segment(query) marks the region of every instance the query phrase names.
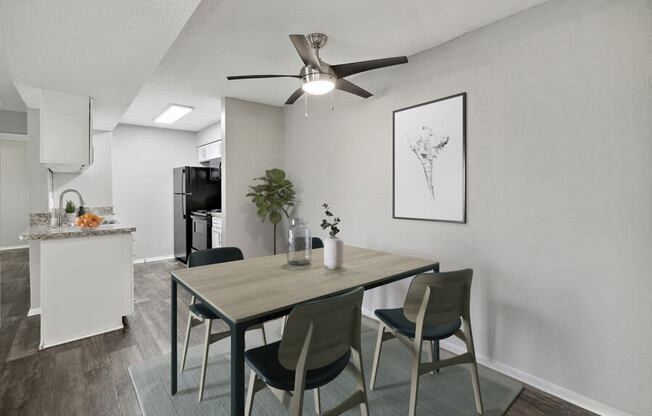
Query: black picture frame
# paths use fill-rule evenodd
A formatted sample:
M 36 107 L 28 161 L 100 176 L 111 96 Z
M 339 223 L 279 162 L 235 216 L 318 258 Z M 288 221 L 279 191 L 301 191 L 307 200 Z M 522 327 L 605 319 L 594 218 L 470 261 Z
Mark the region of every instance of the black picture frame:
M 398 109 L 392 112 L 392 218 L 402 220 L 430 221 L 463 224 L 467 224 L 467 169 L 466 164 L 467 142 L 467 92 L 463 92 Z M 458 97 L 462 97 L 462 171 L 461 173 L 463 178 L 462 183 L 463 188 L 462 195 L 463 199 L 462 210 L 462 220 L 455 220 L 399 216 L 396 215 L 396 117 L 397 113 L 424 106 L 452 99 Z

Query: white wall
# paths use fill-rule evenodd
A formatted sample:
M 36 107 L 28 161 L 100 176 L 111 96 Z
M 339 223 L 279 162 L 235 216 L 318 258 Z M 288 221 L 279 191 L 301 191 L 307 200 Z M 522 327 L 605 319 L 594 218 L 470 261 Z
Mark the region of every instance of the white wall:
M 151 258 L 165 256 L 173 256 L 173 225 L 172 168 L 186 165 L 197 166 L 196 133 L 181 131 L 119 124 L 113 132 L 112 161 L 113 183 L 113 204 L 116 217 L 122 222 L 136 225 L 134 252 L 136 259 Z
M 302 104 L 284 110 L 285 137 L 283 158 L 288 172 L 300 191 L 302 217 L 308 218 L 313 231 L 319 235 L 320 205 L 326 199 L 341 218 L 344 243 L 441 260 L 443 271 L 471 266 L 475 271 L 472 314 L 476 347 L 479 354 L 545 388 L 607 415 L 617 409 L 639 415 L 652 415 L 652 321 L 652 183 L 651 2 L 643 0 L 552 1 L 410 58 L 408 65 L 368 73 L 350 80 L 377 94 L 367 101 L 337 92 L 335 111 L 329 111 L 330 99 L 311 99 L 309 119 L 305 119 Z M 468 92 L 467 111 L 468 225 L 392 219 L 392 110 L 464 91 Z M 403 302 L 404 289 L 396 286 L 377 294 L 369 307 Z
M 262 223 L 256 212 L 256 207 L 246 195 L 251 190 L 247 187 L 253 183 L 253 178 L 263 176 L 266 169 L 281 168 L 281 152 L 283 128 L 283 118 L 281 108 L 232 98 L 225 98 L 222 103 L 222 113 L 221 122 L 223 142 L 222 179 L 222 200 L 223 229 L 225 245 L 239 247 L 246 257 L 269 255 L 273 252 L 273 225 L 268 221 Z M 285 232 L 280 226 L 278 231 L 281 235 Z
M 63 190 L 71 188 L 79 191 L 84 199 L 85 203 L 87 207 L 104 207 L 113 205 L 112 194 L 112 132 L 104 132 L 93 134 L 94 163 L 82 173 L 57 173 L 53 174 L 54 186 L 54 199 L 55 207 L 59 208 L 59 202 L 60 194 Z M 64 196 L 64 209 L 66 200 L 71 200 L 78 209 L 79 204 L 78 197 L 73 193 L 69 193 Z
M 210 125 L 201 130 L 196 133 L 197 139 L 197 146 L 201 146 L 205 144 L 213 142 L 221 138 L 221 126 L 219 121 L 215 123 Z
M 35 109 L 27 109 L 27 116 L 28 132 L 27 167 L 29 182 L 29 213 L 44 213 L 48 212 L 49 174 L 47 170 L 40 165 L 40 111 Z M 29 315 L 39 313 L 40 307 L 40 242 L 35 240 L 29 241 L 30 265 L 30 308 Z
M 48 171 L 40 163 L 40 111 L 35 109 L 28 109 L 27 113 L 28 131 L 28 165 L 29 187 L 29 213 L 44 213 L 48 212 Z
M 2 110 L 0 110 L 0 132 L 4 133 L 21 134 L 27 134 L 27 113 L 25 112 Z
M 29 185 L 27 166 L 27 152 L 28 144 L 27 140 L 6 140 L 0 139 L 0 248 L 5 248 L 27 245 L 19 239 L 19 235 L 28 227 L 29 221 L 28 207 L 29 201 L 28 189 Z

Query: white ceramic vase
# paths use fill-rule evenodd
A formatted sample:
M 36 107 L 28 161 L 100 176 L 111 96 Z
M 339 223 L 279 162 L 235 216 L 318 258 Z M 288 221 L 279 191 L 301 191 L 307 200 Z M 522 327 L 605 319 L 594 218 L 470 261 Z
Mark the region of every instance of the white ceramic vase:
M 335 269 L 341 267 L 343 263 L 343 241 L 338 238 L 334 237 L 330 237 L 324 240 L 324 264 L 327 269 Z

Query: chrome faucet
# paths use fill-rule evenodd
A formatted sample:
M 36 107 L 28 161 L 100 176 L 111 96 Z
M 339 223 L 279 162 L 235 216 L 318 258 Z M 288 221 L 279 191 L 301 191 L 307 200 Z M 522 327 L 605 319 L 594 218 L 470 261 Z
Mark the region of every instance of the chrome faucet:
M 82 195 L 77 190 L 73 189 L 67 189 L 63 191 L 62 191 L 60 195 L 59 213 L 58 220 L 58 226 L 62 226 L 63 224 L 63 220 L 64 216 L 63 211 L 63 198 L 66 193 L 71 193 L 69 192 L 75 193 L 79 196 L 80 206 L 84 206 L 85 204 Z

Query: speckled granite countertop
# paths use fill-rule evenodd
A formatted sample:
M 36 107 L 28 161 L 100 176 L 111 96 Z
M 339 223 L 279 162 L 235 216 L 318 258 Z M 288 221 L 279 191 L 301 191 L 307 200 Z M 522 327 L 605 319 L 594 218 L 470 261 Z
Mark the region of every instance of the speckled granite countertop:
M 92 229 L 84 229 L 74 226 L 69 225 L 57 227 L 52 227 L 45 225 L 33 225 L 23 232 L 20 236 L 20 240 L 37 240 L 56 239 L 95 236 L 114 234 L 129 233 L 136 231 L 136 227 L 127 224 L 119 223 L 103 225 Z

